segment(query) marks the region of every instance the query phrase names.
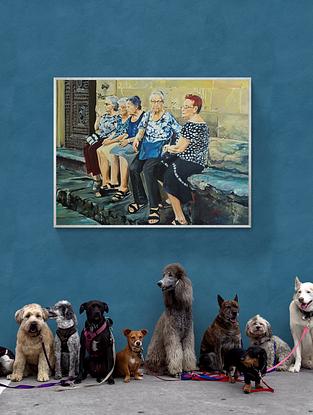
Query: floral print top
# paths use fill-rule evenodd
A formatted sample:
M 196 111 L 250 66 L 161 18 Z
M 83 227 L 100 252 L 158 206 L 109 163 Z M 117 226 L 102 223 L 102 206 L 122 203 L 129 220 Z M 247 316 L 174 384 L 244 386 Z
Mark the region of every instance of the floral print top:
M 117 120 L 118 116 L 114 114 L 115 115 L 111 115 L 105 114 L 101 117 L 99 124 L 98 131 L 99 131 L 99 135 L 102 140 L 106 138 L 115 130 L 116 130 L 117 124 Z
M 151 112 L 149 111 L 144 114 L 140 123 L 138 129 L 144 129 L 145 131 L 144 137 L 140 146 L 139 155 L 139 160 L 144 160 L 152 158 L 156 158 L 161 157 L 162 147 L 169 142 L 173 134 L 177 136 L 180 134 L 181 128 L 180 124 L 176 120 L 170 112 L 165 112 L 162 117 L 158 121 L 154 121 L 151 116 Z

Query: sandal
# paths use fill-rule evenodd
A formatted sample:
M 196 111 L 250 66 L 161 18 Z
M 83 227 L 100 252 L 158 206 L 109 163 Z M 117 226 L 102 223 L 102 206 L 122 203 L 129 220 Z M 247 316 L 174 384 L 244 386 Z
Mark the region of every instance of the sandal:
M 113 202 L 117 202 L 121 201 L 130 195 L 130 192 L 127 190 L 124 192 L 120 190 L 118 190 L 113 196 L 111 200 Z
M 176 219 L 174 219 L 171 224 L 174 225 L 189 225 L 188 219 L 187 221 L 186 219 L 186 223 L 182 223 L 180 222 Z
M 134 214 L 140 211 L 146 207 L 146 204 L 142 204 L 132 203 L 129 205 L 128 206 L 127 210 L 129 214 Z
M 159 208 L 150 208 L 150 212 L 148 217 L 147 220 L 147 224 L 150 225 L 155 225 L 159 223 L 160 221 L 160 219 Z M 151 222 L 152 221 L 154 222 Z
M 117 191 L 115 189 L 119 186 L 117 185 L 106 184 L 106 185 L 100 187 L 100 189 L 96 192 L 95 196 L 99 198 L 100 197 L 107 196 L 109 193 Z

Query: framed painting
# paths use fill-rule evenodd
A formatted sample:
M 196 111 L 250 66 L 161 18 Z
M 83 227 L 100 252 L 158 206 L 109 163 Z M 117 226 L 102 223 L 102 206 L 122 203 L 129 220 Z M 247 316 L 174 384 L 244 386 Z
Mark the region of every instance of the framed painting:
M 191 228 L 195 227 L 216 228 L 251 228 L 251 78 L 54 78 L 54 227 L 81 227 L 104 228 L 108 227 Z

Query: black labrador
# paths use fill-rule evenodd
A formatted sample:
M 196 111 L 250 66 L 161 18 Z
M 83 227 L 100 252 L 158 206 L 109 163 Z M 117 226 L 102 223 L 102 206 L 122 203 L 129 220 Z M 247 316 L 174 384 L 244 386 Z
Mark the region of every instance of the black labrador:
M 108 306 L 106 303 L 96 300 L 92 300 L 82 304 L 80 307 L 80 315 L 85 311 L 87 316 L 84 329 L 81 334 L 80 341 L 81 344 L 80 355 L 79 373 L 74 383 L 79 383 L 86 378 L 89 373 L 91 377 L 97 378 L 97 382 L 101 382 L 111 372 L 114 366 L 113 345 L 113 340 L 110 329 L 113 323 L 111 319 L 103 317 L 109 310 Z M 108 384 L 115 384 L 112 374 L 107 379 Z

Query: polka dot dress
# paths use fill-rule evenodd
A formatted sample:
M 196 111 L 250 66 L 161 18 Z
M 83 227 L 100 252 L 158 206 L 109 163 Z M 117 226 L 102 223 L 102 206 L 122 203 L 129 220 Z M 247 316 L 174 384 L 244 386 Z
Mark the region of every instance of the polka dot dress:
M 178 157 L 184 160 L 189 161 L 205 166 L 206 156 L 208 151 L 209 139 L 209 131 L 208 127 L 205 123 L 201 123 L 187 122 L 183 127 L 181 131 L 181 136 L 191 141 L 187 148 L 184 152 L 178 154 Z

